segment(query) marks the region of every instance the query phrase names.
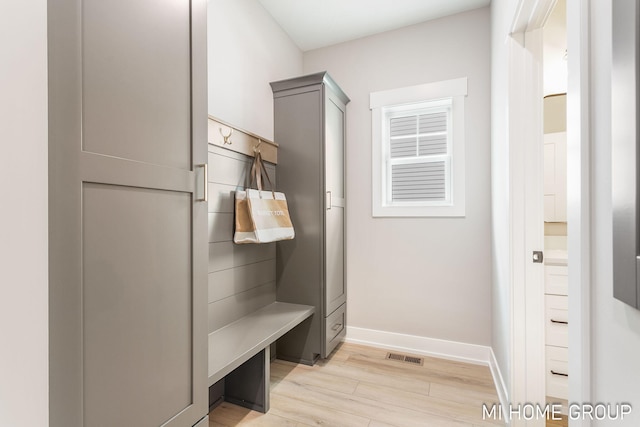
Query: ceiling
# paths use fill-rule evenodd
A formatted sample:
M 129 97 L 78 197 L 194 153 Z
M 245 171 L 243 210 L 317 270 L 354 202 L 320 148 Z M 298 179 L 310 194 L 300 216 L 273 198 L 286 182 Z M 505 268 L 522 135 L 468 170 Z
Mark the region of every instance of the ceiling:
M 379 33 L 486 6 L 490 3 L 490 0 L 258 0 L 303 52 Z

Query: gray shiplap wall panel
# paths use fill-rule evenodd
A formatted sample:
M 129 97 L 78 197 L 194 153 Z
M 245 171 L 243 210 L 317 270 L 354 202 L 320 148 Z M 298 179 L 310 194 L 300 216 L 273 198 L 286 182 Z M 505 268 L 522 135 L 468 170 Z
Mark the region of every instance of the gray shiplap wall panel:
M 231 185 L 239 187 L 243 187 L 249 185 L 249 170 L 252 159 L 248 156 L 229 151 L 216 146 L 209 145 L 208 161 L 210 166 L 209 169 L 209 182 L 213 183 Z M 275 184 L 275 166 L 266 162 L 266 168 L 270 179 Z
M 208 213 L 208 221 L 209 243 L 228 241 L 233 241 L 234 217 L 234 213 Z
M 231 242 L 227 242 L 209 243 L 209 273 L 245 265 L 270 259 L 275 260 L 275 243 L 265 244 L 248 244 L 238 245 Z
M 238 319 L 271 303 L 276 301 L 276 282 L 272 282 L 249 290 L 245 292 L 237 293 L 229 297 L 209 304 L 208 317 L 209 331 L 214 331 Z
M 209 212 L 232 213 L 234 212 L 234 203 L 235 191 L 242 188 L 234 185 L 229 185 L 213 183 L 209 183 L 208 195 L 209 197 L 208 210 Z
M 272 259 L 264 261 L 250 264 L 234 268 L 223 270 L 209 274 L 208 290 L 209 298 L 209 303 L 223 299 L 233 295 L 276 280 L 275 273 L 275 264 Z
M 209 168 L 209 182 L 244 187 L 246 182 L 248 184 L 247 178 L 250 162 L 219 155 L 209 152 L 208 157 L 209 165 L 216 165 Z
M 208 153 L 209 171 L 208 235 L 209 239 L 209 300 L 208 320 L 209 332 L 216 330 L 276 300 L 275 277 L 275 258 L 276 250 L 275 243 L 258 245 L 254 244 L 237 245 L 233 243 L 234 211 L 234 192 L 248 184 L 247 179 L 252 159 L 248 156 L 227 150 L 210 144 Z M 275 165 L 266 164 L 270 179 L 275 183 Z

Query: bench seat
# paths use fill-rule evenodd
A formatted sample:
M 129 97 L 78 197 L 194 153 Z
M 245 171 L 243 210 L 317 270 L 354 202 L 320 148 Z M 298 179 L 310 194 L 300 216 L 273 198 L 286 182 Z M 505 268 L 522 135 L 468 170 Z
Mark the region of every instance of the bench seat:
M 279 302 L 274 302 L 230 324 L 210 333 L 208 339 L 208 364 L 209 386 L 213 385 L 275 341 L 314 313 L 315 308 L 311 306 Z

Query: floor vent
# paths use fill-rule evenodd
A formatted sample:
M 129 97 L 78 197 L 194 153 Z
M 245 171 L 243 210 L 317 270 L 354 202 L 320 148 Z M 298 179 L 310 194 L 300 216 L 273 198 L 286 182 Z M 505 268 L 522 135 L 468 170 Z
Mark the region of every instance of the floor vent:
M 387 355 L 386 359 L 390 360 L 399 361 L 421 366 L 423 365 L 423 358 L 395 353 L 387 353 Z

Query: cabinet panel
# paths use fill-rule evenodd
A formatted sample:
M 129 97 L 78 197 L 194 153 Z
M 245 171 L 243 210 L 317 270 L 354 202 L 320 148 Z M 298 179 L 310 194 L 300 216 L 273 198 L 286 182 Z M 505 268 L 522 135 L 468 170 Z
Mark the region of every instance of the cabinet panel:
M 564 347 L 568 347 L 568 297 L 555 295 L 545 295 L 546 344 L 551 345 Z
M 549 133 L 544 135 L 544 185 L 545 207 L 545 215 L 544 220 L 547 222 L 566 222 L 566 132 L 558 132 L 554 133 Z
M 545 143 L 544 146 L 544 194 L 546 195 L 555 194 L 555 190 L 556 174 L 555 167 L 551 167 L 555 164 L 555 144 Z
M 333 93 L 326 91 L 325 96 L 325 165 L 326 189 L 329 193 L 326 203 L 325 224 L 325 267 L 326 271 L 325 288 L 325 315 L 326 317 L 346 301 L 345 278 L 345 211 L 344 144 L 345 120 L 344 107 Z
M 326 212 L 326 253 L 325 257 L 326 261 L 326 286 L 325 290 L 326 302 L 326 315 L 330 314 L 339 306 L 344 303 L 346 298 L 345 291 L 345 286 L 344 227 L 344 208 L 338 207 L 333 207 Z
M 555 209 L 556 198 L 555 194 L 550 195 L 544 195 L 544 222 L 555 222 L 555 215 L 556 207 Z
M 558 135 L 554 134 L 556 151 L 555 156 L 556 182 L 556 188 L 555 192 L 556 196 L 555 216 L 555 220 L 559 222 L 567 222 L 567 216 L 566 210 L 567 200 L 567 163 L 566 132 L 559 132 Z
M 344 113 L 338 104 L 336 104 L 330 95 L 327 95 L 325 103 L 326 126 L 325 127 L 325 147 L 326 153 L 325 157 L 326 179 L 326 191 L 331 191 L 333 199 L 344 199 L 345 195 L 344 170 Z M 336 203 L 340 200 L 335 200 Z
M 567 348 L 556 347 L 550 346 L 546 346 L 545 352 L 546 358 L 546 396 L 564 399 L 568 399 L 568 352 Z
M 330 354 L 340 341 L 347 331 L 345 330 L 346 324 L 346 304 L 343 304 L 333 313 L 326 318 L 325 325 L 326 334 L 325 351 L 326 357 Z
M 295 228 L 295 239 L 277 243 L 279 263 L 278 301 L 318 306 L 324 277 L 322 262 L 323 256 L 323 218 L 325 209 L 324 190 L 323 186 L 324 180 L 321 163 L 323 153 L 322 144 L 322 98 L 319 90 L 308 90 L 302 93 L 275 99 L 274 103 L 275 123 L 275 140 L 279 143 L 278 190 L 286 194 L 292 222 Z M 316 313 L 321 315 L 322 311 L 319 306 Z
M 568 295 L 568 270 L 567 266 L 557 265 L 545 265 L 545 294 L 562 295 Z
M 83 24 L 82 29 L 82 77 L 83 81 L 82 116 L 83 147 L 86 151 L 184 169 L 191 169 L 191 151 L 185 141 L 191 140 L 191 102 L 190 9 L 189 2 L 178 2 L 166 0 L 114 0 L 106 2 L 99 0 L 83 0 L 82 5 Z
M 192 388 L 191 365 L 192 358 L 191 253 L 191 194 L 174 192 L 85 183 L 83 191 L 83 324 L 84 418 L 86 425 L 160 425 L 190 405 Z

